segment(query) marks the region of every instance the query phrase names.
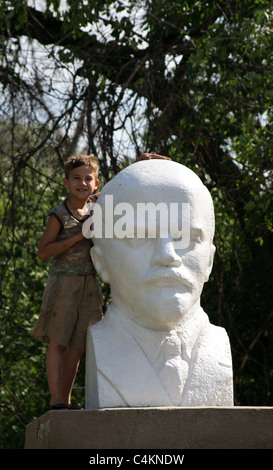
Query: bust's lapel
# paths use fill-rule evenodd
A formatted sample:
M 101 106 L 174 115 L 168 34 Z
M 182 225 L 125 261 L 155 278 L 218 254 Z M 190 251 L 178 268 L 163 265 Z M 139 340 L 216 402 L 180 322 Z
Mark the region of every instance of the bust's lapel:
M 111 317 L 106 315 L 102 321 L 98 323 L 91 329 L 94 352 L 96 358 L 99 407 L 124 406 L 172 406 L 171 400 L 155 372 L 147 357 L 134 338 L 122 324 L 117 321 L 112 321 Z M 115 403 L 104 403 L 104 396 L 109 401 L 112 396 Z

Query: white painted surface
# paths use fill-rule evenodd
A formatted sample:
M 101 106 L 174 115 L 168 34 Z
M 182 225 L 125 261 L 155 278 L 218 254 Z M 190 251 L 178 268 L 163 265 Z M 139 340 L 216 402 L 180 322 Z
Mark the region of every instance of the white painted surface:
M 112 300 L 104 319 L 89 329 L 87 337 L 86 376 L 86 408 L 161 406 L 233 406 L 232 364 L 229 341 L 225 330 L 210 323 L 200 304 L 200 298 L 204 283 L 208 280 L 211 271 L 215 249 L 213 245 L 214 225 L 213 204 L 209 193 L 199 178 L 192 171 L 180 164 L 170 161 L 150 160 L 136 163 L 122 171 L 104 187 L 98 203 L 103 213 L 107 213 L 104 203 L 112 195 L 114 210 L 120 204 L 128 203 L 136 210 L 139 204 L 148 203 L 159 204 L 163 202 L 169 207 L 173 204 L 190 204 L 190 242 L 187 247 L 178 248 L 173 238 L 172 221 L 164 238 L 160 238 L 159 226 L 160 220 L 157 216 L 154 229 L 158 231 L 156 238 L 95 238 L 91 253 L 96 268 L 104 280 L 110 283 Z M 114 217 L 114 223 L 121 217 L 120 213 Z M 107 215 L 105 224 L 112 218 Z M 134 218 L 135 225 L 139 222 Z

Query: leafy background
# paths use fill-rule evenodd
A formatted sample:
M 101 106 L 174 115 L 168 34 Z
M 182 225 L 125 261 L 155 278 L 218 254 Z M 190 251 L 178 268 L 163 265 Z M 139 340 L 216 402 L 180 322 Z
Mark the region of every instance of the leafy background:
M 271 1 L 220 1 L 216 2 L 144 0 L 125 1 L 51 0 L 3 0 L 0 6 L 0 145 L 1 289 L 0 346 L 1 394 L 0 447 L 7 449 L 23 448 L 25 426 L 48 409 L 49 397 L 45 368 L 46 347 L 32 338 L 30 332 L 39 314 L 42 293 L 50 265 L 37 259 L 37 245 L 44 228 L 44 217 L 65 195 L 62 183 L 63 164 L 68 156 L 82 151 L 99 155 L 102 185 L 143 152 L 158 152 L 188 166 L 199 175 L 212 194 L 216 212 L 215 259 L 212 274 L 204 289 L 202 303 L 212 323 L 225 327 L 230 337 L 234 368 L 235 404 L 239 406 L 272 406 L 273 345 L 272 340 L 273 299 L 272 186 L 272 107 L 273 91 L 272 48 L 273 14 Z M 84 406 L 84 360 L 78 374 L 73 396 L 75 402 Z M 110 295 L 108 286 L 102 284 L 106 307 Z

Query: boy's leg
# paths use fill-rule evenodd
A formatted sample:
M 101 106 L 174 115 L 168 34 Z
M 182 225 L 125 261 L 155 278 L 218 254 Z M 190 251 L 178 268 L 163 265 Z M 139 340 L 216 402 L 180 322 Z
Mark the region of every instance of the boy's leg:
M 64 401 L 68 406 L 71 402 L 71 395 L 74 382 L 77 372 L 80 360 L 85 351 L 85 347 L 80 349 L 70 349 L 65 356 L 63 363 L 63 372 L 62 393 Z
M 59 403 L 63 403 L 64 399 L 62 393 L 62 387 L 63 365 L 63 361 L 66 348 L 62 346 L 51 340 L 49 345 L 46 364 L 47 368 L 47 375 L 48 381 L 51 397 L 50 404 L 53 405 Z

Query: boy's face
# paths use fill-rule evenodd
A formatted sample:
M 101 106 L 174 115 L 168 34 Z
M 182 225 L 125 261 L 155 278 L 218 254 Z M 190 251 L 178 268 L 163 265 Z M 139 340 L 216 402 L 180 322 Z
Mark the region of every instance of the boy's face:
M 73 169 L 70 172 L 68 178 L 64 178 L 63 182 L 66 189 L 69 189 L 70 195 L 77 199 L 84 200 L 88 199 L 88 198 L 97 188 L 99 184 L 99 181 L 95 172 L 89 165 L 84 165 Z

